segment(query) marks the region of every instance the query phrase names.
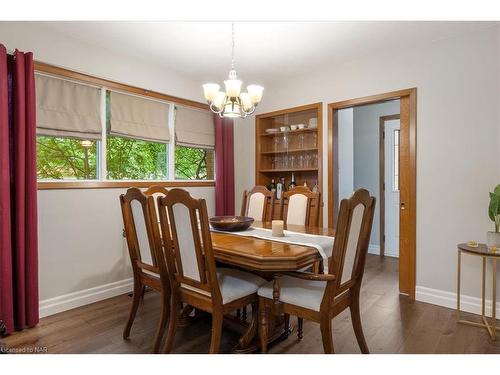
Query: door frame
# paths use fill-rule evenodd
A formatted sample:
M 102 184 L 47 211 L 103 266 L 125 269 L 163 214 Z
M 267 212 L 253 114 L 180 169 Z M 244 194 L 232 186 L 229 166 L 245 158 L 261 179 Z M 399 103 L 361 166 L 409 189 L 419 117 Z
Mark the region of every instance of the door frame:
M 384 187 L 385 179 L 385 124 L 386 121 L 401 119 L 399 114 L 390 115 L 382 116 L 379 119 L 379 203 L 380 207 L 379 212 L 380 222 L 379 227 L 380 249 L 380 256 L 385 256 L 385 191 Z
M 338 179 L 333 177 L 338 176 L 338 139 L 337 112 L 341 109 L 363 105 L 379 103 L 396 99 L 400 99 L 400 224 L 399 293 L 408 295 L 411 300 L 415 300 L 416 274 L 416 131 L 417 109 L 417 88 L 410 88 L 385 93 L 336 102 L 328 104 L 328 220 L 328 227 L 335 228 L 335 215 L 338 211 Z

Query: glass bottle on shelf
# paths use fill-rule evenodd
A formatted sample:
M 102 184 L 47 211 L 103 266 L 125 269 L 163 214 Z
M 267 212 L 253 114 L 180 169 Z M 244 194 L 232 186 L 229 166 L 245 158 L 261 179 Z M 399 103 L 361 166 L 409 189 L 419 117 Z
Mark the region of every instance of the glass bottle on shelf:
M 280 179 L 279 179 L 277 184 L 276 187 L 276 197 L 279 201 L 280 200 L 284 191 L 284 179 L 282 178 Z
M 269 191 L 270 190 L 271 192 L 275 192 L 276 190 L 276 186 L 274 177 L 273 179 L 272 177 L 271 182 L 267 187 Z
M 319 191 L 318 181 L 316 180 L 314 187 L 313 186 L 312 191 L 316 193 L 316 192 L 320 192 Z
M 295 180 L 294 172 L 293 174 L 292 172 L 291 181 L 288 187 L 288 190 L 291 190 L 297 186 Z
M 307 188 L 308 188 L 307 180 L 304 180 L 303 186 Z

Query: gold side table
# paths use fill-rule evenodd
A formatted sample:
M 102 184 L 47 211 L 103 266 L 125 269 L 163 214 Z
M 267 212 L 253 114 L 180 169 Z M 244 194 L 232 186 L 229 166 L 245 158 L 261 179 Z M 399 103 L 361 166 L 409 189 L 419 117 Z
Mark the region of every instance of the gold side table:
M 478 247 L 471 247 L 466 244 L 457 244 L 458 250 L 457 279 L 457 321 L 459 323 L 482 327 L 486 328 L 492 340 L 496 340 L 496 330 L 500 330 L 500 328 L 496 324 L 496 281 L 497 259 L 500 259 L 500 252 L 491 252 L 485 244 L 479 244 Z M 461 258 L 462 254 L 467 254 L 482 257 L 482 281 L 481 298 L 482 302 L 481 307 L 481 315 L 482 323 L 461 319 L 460 300 L 461 272 Z M 488 318 L 485 313 L 485 295 L 486 273 L 486 259 L 492 259 L 492 310 L 491 323 L 488 322 Z

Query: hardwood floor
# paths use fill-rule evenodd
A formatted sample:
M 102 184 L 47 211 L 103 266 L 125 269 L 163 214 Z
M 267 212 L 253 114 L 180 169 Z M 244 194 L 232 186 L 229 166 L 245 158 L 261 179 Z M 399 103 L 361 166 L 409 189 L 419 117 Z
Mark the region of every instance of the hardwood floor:
M 409 303 L 407 298 L 398 294 L 397 260 L 389 257 L 383 259 L 369 254 L 363 284 L 361 302 L 361 314 L 366 339 L 371 353 L 500 353 L 500 341 L 492 342 L 484 329 L 456 323 L 454 310 L 419 302 Z M 131 298 L 124 295 L 44 318 L 37 327 L 14 334 L 1 340 L 8 348 L 37 347 L 47 347 L 48 353 L 151 353 L 156 326 L 159 316 L 159 296 L 155 293 L 147 293 L 138 313 L 131 332 L 131 338 L 128 342 L 122 339 L 122 331 L 127 319 Z M 188 327 L 178 328 L 173 353 L 207 353 L 210 341 L 210 315 L 197 318 Z M 298 341 L 294 332 L 288 339 L 269 348 L 269 353 L 322 353 L 321 335 L 317 324 L 305 321 L 304 326 L 304 337 L 302 341 Z M 348 310 L 333 320 L 334 342 L 336 353 L 359 353 Z M 223 338 L 221 344 L 221 352 L 229 353 L 242 333 L 242 328 L 229 321 L 224 323 Z M 297 321 L 292 317 L 293 325 Z

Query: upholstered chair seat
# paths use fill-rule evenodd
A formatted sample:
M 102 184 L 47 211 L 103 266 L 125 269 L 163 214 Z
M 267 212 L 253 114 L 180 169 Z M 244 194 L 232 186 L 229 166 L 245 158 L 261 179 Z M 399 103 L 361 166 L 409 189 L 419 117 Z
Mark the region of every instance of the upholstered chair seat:
M 223 303 L 225 304 L 250 295 L 256 293 L 260 286 L 264 285 L 267 281 L 259 276 L 254 274 L 236 269 L 228 268 L 217 268 L 217 278 Z M 202 290 L 186 284 L 181 284 L 181 287 L 192 290 L 205 295 L 210 296 L 210 292 Z
M 287 276 L 279 277 L 280 292 L 279 299 L 281 302 L 309 309 L 320 312 L 320 306 L 325 290 L 327 282 L 325 281 L 305 280 Z M 273 300 L 273 285 L 274 281 L 270 281 L 258 289 L 258 296 Z

